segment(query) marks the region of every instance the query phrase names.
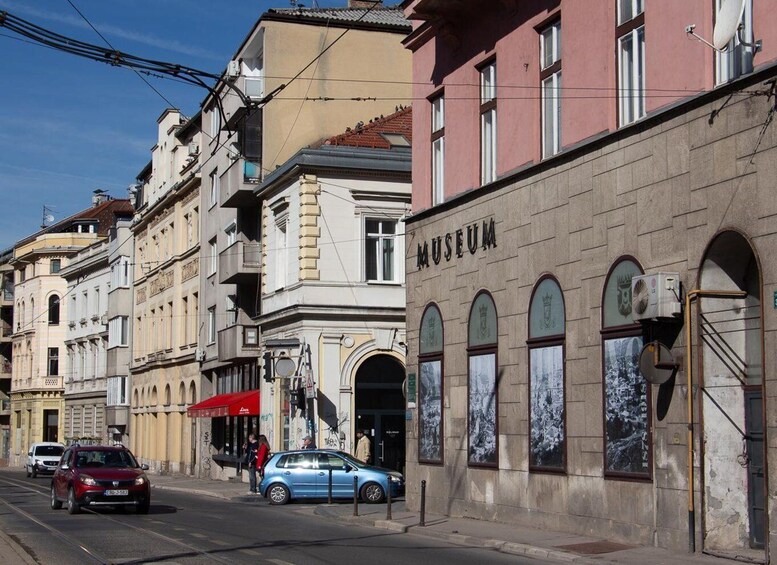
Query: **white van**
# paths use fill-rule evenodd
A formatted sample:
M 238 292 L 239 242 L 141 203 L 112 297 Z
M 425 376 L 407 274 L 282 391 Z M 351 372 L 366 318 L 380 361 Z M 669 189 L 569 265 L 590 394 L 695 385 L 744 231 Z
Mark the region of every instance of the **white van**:
M 53 474 L 56 469 L 65 448 L 64 444 L 53 442 L 33 443 L 28 452 L 28 457 L 26 465 L 26 476 L 34 478 L 40 473 L 48 473 Z

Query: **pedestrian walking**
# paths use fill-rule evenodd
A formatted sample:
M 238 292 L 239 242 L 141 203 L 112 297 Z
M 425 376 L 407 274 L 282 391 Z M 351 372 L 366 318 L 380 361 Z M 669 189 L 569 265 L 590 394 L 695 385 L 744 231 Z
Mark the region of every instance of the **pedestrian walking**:
M 371 441 L 367 435 L 367 431 L 359 429 L 357 432 L 357 442 L 354 457 L 363 462 L 369 464 L 371 460 Z
M 260 477 L 264 478 L 264 467 L 270 456 L 270 446 L 265 434 L 260 434 L 258 438 L 257 463 L 256 466 Z
M 313 436 L 307 435 L 303 438 L 303 442 L 302 449 L 307 450 L 312 449 L 316 449 L 316 445 L 312 437 Z
M 256 437 L 253 433 L 249 435 L 247 443 L 244 446 L 245 460 L 248 466 L 249 478 L 249 494 L 257 494 L 257 468 L 259 444 L 256 440 Z

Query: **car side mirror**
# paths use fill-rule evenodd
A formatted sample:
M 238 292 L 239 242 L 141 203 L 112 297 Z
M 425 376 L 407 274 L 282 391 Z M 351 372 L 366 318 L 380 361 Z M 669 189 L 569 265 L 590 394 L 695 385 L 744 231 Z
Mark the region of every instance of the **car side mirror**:
M 28 454 L 28 456 L 32 456 L 32 451 L 29 451 Z
M 146 464 L 141 464 L 140 468 L 142 469 L 140 470 L 149 470 L 149 466 Z

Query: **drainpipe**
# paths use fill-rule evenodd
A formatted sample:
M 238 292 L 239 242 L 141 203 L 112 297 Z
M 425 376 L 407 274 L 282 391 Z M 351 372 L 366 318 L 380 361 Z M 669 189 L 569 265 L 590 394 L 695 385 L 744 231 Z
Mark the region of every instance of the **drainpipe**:
M 693 441 L 693 418 L 692 369 L 693 365 L 692 358 L 691 325 L 691 303 L 700 297 L 729 298 L 744 298 L 748 295 L 746 291 L 707 291 L 699 289 L 695 289 L 686 293 L 685 302 L 686 353 L 687 413 L 688 417 L 687 432 L 687 440 L 688 446 L 687 450 L 688 460 L 687 466 L 688 482 L 688 518 L 689 552 L 695 554 L 695 506 L 694 496 Z

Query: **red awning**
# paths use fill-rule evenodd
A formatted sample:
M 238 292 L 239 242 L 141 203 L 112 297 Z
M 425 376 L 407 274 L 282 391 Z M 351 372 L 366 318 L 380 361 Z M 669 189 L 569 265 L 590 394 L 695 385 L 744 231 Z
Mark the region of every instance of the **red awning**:
M 236 416 L 257 416 L 260 414 L 259 409 L 259 404 L 260 395 L 259 390 L 252 390 L 243 392 L 231 393 L 227 393 L 214 396 L 188 408 L 187 412 L 189 417 L 213 417 Z

